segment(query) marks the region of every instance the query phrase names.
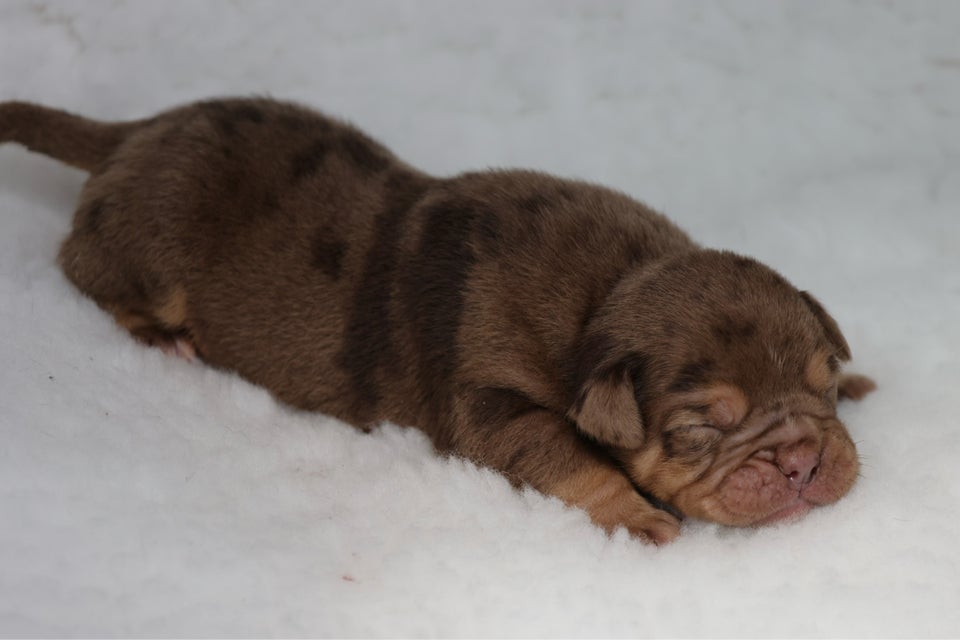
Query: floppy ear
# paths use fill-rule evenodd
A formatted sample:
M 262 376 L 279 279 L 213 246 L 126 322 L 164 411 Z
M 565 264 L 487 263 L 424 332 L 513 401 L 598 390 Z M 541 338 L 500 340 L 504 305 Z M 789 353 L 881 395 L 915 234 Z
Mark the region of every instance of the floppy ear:
M 602 443 L 618 447 L 633 448 L 639 447 L 644 442 L 644 429 L 635 391 L 633 371 L 629 361 L 625 360 L 595 375 L 591 375 L 581 387 L 575 403 L 568 413 L 568 417 L 576 422 L 581 431 L 591 436 Z
M 801 291 L 800 295 L 808 307 L 818 319 L 824 330 L 827 338 L 833 345 L 838 350 L 836 356 L 842 360 L 847 361 L 851 359 L 851 353 L 847 342 L 834 319 L 812 295 L 805 291 Z

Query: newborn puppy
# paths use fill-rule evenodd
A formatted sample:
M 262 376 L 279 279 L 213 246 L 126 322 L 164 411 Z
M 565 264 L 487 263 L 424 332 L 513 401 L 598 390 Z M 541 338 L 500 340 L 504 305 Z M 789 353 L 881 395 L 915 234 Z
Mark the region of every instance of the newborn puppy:
M 619 192 L 527 171 L 484 171 L 440 179 L 420 173 L 355 128 L 299 106 L 263 98 L 200 102 L 141 121 L 107 124 L 27 103 L 0 104 L 0 141 L 14 141 L 91 173 L 58 259 L 67 277 L 138 339 L 239 373 L 292 406 L 329 413 L 364 429 L 386 420 L 423 429 L 440 451 L 459 455 L 587 511 L 594 522 L 609 531 L 622 526 L 644 540 L 662 543 L 676 537 L 683 514 L 730 525 L 758 525 L 796 516 L 843 497 L 859 474 L 856 449 L 835 411 L 838 396 L 860 397 L 873 387 L 868 379 L 838 372 L 851 353 L 836 323 L 814 298 L 753 259 L 699 247 L 666 218 Z

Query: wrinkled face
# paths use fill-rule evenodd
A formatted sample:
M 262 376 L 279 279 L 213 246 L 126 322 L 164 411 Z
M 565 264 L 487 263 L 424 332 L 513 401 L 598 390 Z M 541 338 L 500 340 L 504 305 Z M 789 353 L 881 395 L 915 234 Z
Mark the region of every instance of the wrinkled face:
M 595 323 L 581 359 L 589 368 L 571 415 L 583 431 L 608 446 L 638 487 L 689 516 L 734 526 L 761 525 L 803 515 L 812 507 L 834 502 L 848 492 L 858 475 L 859 463 L 854 444 L 836 414 L 839 362 L 850 358 L 848 348 L 833 319 L 811 298 L 759 263 L 726 253 L 704 252 L 695 261 L 625 286 L 615 294 L 606 314 Z M 624 330 L 624 316 L 638 319 Z
M 796 392 L 780 394 L 762 401 L 753 401 L 738 385 L 721 382 L 709 383 L 686 392 L 666 394 L 652 411 L 650 434 L 642 446 L 621 452 L 620 458 L 637 484 L 688 515 L 729 525 L 758 525 L 803 515 L 813 506 L 832 503 L 848 492 L 858 475 L 859 463 L 853 442 L 835 413 L 836 374 L 829 365 L 829 357 L 821 353 L 811 355 L 808 382 Z

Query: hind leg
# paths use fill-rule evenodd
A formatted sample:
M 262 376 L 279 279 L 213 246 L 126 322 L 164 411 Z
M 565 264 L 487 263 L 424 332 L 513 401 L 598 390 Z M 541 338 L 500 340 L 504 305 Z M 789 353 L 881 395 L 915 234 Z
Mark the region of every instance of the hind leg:
M 88 228 L 81 226 L 73 231 L 60 248 L 59 261 L 66 276 L 77 288 L 90 297 L 102 308 L 113 315 L 118 325 L 129 331 L 134 338 L 147 345 L 159 347 L 166 353 L 192 361 L 200 355 L 187 320 L 187 304 L 185 291 L 182 287 L 161 285 L 158 278 L 140 272 L 133 261 L 124 259 L 121 251 L 106 251 L 104 242 Z
M 193 362 L 198 358 L 198 353 L 189 331 L 184 328 L 169 327 L 157 318 L 148 316 L 141 313 L 125 309 L 112 311 L 117 324 L 128 330 L 133 337 L 146 345 L 160 348 L 165 354 L 175 356 Z

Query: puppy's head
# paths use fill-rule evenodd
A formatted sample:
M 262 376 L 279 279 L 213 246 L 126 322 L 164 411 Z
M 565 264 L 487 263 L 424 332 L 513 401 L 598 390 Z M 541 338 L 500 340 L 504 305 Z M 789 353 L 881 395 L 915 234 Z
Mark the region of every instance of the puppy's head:
M 638 485 L 658 499 L 691 516 L 730 525 L 759 525 L 802 515 L 812 507 L 836 501 L 850 489 L 860 468 L 854 444 L 836 414 L 840 362 L 850 359 L 850 350 L 836 323 L 811 295 L 799 291 L 763 264 L 727 252 L 697 251 L 624 277 L 588 328 L 580 348 L 576 400 L 569 414 L 583 432 L 608 447 Z

